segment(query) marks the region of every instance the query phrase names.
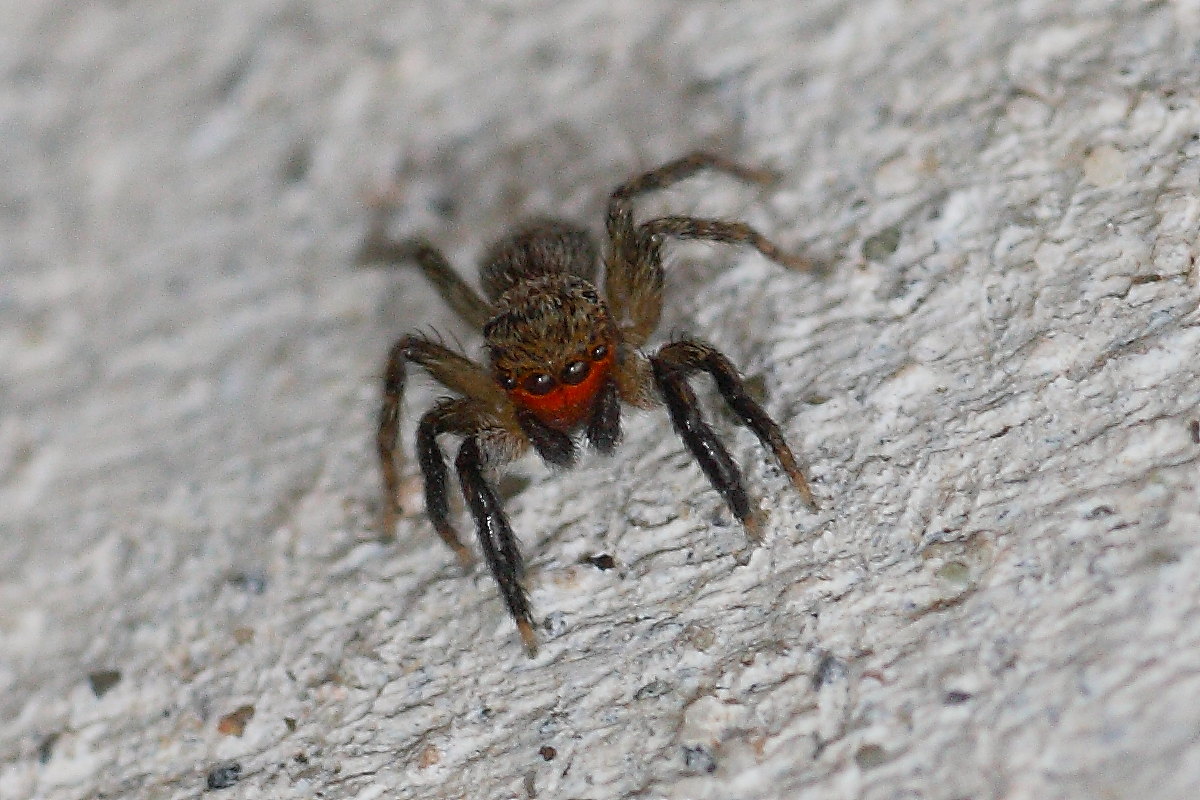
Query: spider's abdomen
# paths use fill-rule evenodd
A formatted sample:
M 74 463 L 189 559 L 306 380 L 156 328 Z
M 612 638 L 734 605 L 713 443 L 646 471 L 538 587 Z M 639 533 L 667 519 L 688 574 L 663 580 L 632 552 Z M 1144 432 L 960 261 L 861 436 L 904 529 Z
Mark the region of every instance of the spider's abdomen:
M 594 280 L 597 263 L 597 251 L 590 235 L 584 230 L 565 222 L 550 220 L 539 220 L 527 224 L 508 237 L 493 245 L 482 260 L 481 281 L 486 295 L 494 303 L 521 282 L 549 275 L 574 275 L 590 282 Z

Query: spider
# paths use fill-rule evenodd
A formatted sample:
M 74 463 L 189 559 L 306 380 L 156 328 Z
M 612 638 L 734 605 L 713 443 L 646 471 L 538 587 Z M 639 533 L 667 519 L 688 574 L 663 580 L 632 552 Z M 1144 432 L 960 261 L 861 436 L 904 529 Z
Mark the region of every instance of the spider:
M 706 153 L 694 153 L 627 180 L 612 192 L 607 206 L 603 293 L 597 289 L 598 251 L 591 235 L 571 223 L 550 219 L 530 221 L 490 248 L 481 263 L 482 297 L 468 285 L 436 248 L 423 239 L 394 240 L 385 235 L 382 213 L 372 222 L 359 263 L 416 264 L 451 308 L 484 335 L 488 365 L 482 365 L 423 335 L 408 335 L 395 342 L 387 357 L 376 442 L 384 490 L 382 528 L 391 537 L 400 513 L 397 442 L 401 401 L 409 362 L 420 366 L 456 396 L 439 400 L 418 422 L 415 447 L 424 482 L 426 511 L 438 535 L 468 568 L 473 560 L 450 520 L 447 462 L 438 440 L 445 433 L 462 438 L 454 466 L 485 557 L 530 658 L 538 647 L 517 541 L 487 472 L 532 450 L 557 468 L 573 465 L 581 439 L 602 453 L 611 453 L 621 437 L 621 403 L 645 410 L 664 403 L 674 428 L 752 541 L 758 541 L 764 513 L 748 496 L 739 468 L 700 413 L 689 379 L 694 373 L 709 373 L 726 404 L 774 456 L 808 507 L 817 508 L 809 484 L 777 425 L 750 395 L 730 360 L 711 346 L 695 339 L 674 340 L 650 355 L 642 350 L 659 323 L 663 299 L 662 247 L 669 238 L 749 245 L 774 262 L 793 269 L 809 269 L 809 261 L 786 253 L 745 222 L 667 215 L 637 223 L 634 214 L 634 199 L 709 169 L 758 185 L 772 182 L 775 175 Z

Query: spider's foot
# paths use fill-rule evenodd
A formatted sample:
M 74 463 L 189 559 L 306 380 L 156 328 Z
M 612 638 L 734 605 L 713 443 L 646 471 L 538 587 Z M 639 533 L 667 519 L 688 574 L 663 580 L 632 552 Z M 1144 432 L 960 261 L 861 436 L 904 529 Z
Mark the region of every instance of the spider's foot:
M 774 170 L 767 168 L 759 168 L 739 166 L 737 176 L 743 180 L 766 187 L 772 187 L 777 185 L 783 180 L 783 174 Z
M 528 620 L 518 619 L 516 624 L 521 637 L 528 657 L 533 658 L 537 656 L 538 652 L 538 643 L 537 636 L 533 629 L 532 625 Z
M 762 530 L 765 522 L 766 516 L 765 512 L 760 508 L 756 508 L 740 520 L 745 530 L 746 534 L 752 545 L 756 546 L 761 543 L 763 539 Z
M 815 511 L 819 510 L 819 506 L 815 499 L 810 486 L 806 478 L 798 469 L 794 471 L 789 471 L 789 477 L 794 487 L 810 510 Z
M 399 510 L 394 503 L 390 502 L 385 499 L 384 508 L 380 516 L 379 527 L 380 538 L 385 541 L 389 541 L 395 538 L 395 533 L 399 516 Z
M 464 545 L 460 544 L 456 547 L 451 546 L 458 561 L 464 572 L 470 572 L 474 566 L 475 559 L 472 553 Z
M 790 270 L 801 272 L 818 272 L 822 270 L 812 259 L 795 254 L 787 253 L 781 253 L 773 259 L 782 266 Z
M 452 550 L 464 571 L 469 572 L 474 566 L 475 558 L 469 549 L 462 543 L 453 527 L 443 521 L 442 523 L 435 523 L 435 530 L 444 543 Z

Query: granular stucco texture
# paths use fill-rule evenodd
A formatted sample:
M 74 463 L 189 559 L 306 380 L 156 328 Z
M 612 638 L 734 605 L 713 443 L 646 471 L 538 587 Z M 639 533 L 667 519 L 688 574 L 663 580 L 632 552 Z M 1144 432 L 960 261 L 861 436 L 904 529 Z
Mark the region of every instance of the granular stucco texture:
M 727 798 L 1026 800 L 1200 797 L 1200 427 L 1198 239 L 1200 232 L 1200 4 L 1175 2 L 877 0 L 790 2 L 410 2 L 70 3 L 28 0 L 0 12 L 0 798 Z M 646 207 L 742 217 L 828 267 L 824 276 L 788 272 L 750 252 L 699 245 L 673 247 L 662 336 L 703 335 L 741 365 L 808 465 L 822 510 L 809 512 L 749 434 L 702 397 L 770 515 L 763 544 L 752 551 L 660 412 L 629 415 L 620 451 L 556 475 L 531 460 L 514 466 L 507 505 L 526 552 L 543 653 L 527 660 L 486 570 L 464 575 L 416 508 L 381 542 L 373 435 L 383 354 L 397 335 L 430 326 L 476 355 L 480 343 L 413 273 L 354 267 L 372 198 L 388 197 L 395 232 L 428 234 L 471 279 L 478 255 L 516 219 L 554 213 L 600 228 L 606 191 L 631 173 L 701 146 L 783 174 L 770 191 L 697 178 Z M 405 405 L 407 447 L 415 418 L 441 391 L 419 380 Z

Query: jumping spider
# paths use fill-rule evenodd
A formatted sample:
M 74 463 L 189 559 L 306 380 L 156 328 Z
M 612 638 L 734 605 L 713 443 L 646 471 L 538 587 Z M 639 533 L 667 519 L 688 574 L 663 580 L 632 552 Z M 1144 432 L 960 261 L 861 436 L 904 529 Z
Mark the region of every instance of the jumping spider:
M 673 341 L 649 356 L 641 350 L 659 323 L 663 290 L 662 245 L 668 237 L 750 245 L 771 260 L 793 269 L 809 269 L 810 262 L 784 252 L 746 223 L 668 215 L 635 224 L 633 201 L 709 168 L 752 183 L 768 184 L 775 176 L 705 153 L 695 153 L 628 180 L 613 191 L 607 207 L 603 297 L 596 287 L 598 255 L 592 236 L 577 226 L 558 220 L 534 220 L 493 246 L 482 261 L 481 278 L 486 300 L 466 284 L 437 249 L 422 239 L 390 240 L 383 231 L 382 213 L 376 216 L 359 261 L 416 264 L 460 317 L 483 331 L 489 364 L 485 367 L 422 335 L 404 336 L 392 346 L 387 361 L 376 443 L 384 485 L 383 530 L 391 536 L 400 512 L 396 443 L 407 362 L 416 363 L 457 396 L 441 400 L 421 418 L 417 431 L 418 460 L 424 479 L 426 510 L 437 532 L 465 566 L 473 561 L 450 521 L 447 488 L 447 466 L 437 438 L 445 433 L 463 437 L 454 465 L 486 559 L 531 658 L 538 648 L 516 539 L 486 472 L 533 449 L 548 463 L 565 468 L 574 462 L 578 432 L 601 453 L 611 453 L 620 438 L 620 403 L 646 409 L 665 402 L 673 426 L 752 540 L 759 536 L 763 512 L 749 499 L 738 466 L 701 416 L 688 379 L 696 371 L 710 374 L 727 405 L 773 454 L 807 505 L 817 507 L 804 475 L 777 425 L 747 392 L 733 364 L 712 346 L 690 339 Z

